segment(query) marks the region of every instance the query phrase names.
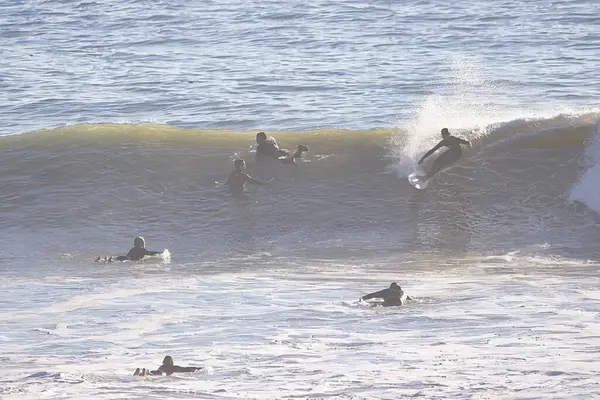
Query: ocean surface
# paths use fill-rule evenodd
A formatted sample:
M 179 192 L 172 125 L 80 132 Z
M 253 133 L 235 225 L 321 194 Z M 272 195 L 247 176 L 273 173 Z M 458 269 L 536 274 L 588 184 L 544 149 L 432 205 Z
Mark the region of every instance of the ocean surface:
M 0 4 L 0 326 L 0 399 L 399 399 L 600 399 L 600 3 L 594 0 L 464 1 L 245 1 L 129 1 L 21 0 Z M 473 143 L 458 164 L 432 178 L 426 190 L 415 190 L 406 179 L 421 155 L 438 142 L 441 127 Z M 297 166 L 254 160 L 255 133 L 264 130 L 288 150 L 305 143 L 311 150 Z M 235 199 L 222 185 L 239 157 L 246 159 L 250 176 L 271 183 L 250 188 L 246 200 Z M 400 308 L 371 307 L 358 298 L 396 282 L 414 299 Z M 141 262 L 97 264 L 96 257 L 125 254 L 140 234 L 150 250 L 166 250 L 164 256 Z M 167 354 L 179 365 L 204 366 L 201 372 L 157 377 L 133 377 L 136 367 L 156 369 Z

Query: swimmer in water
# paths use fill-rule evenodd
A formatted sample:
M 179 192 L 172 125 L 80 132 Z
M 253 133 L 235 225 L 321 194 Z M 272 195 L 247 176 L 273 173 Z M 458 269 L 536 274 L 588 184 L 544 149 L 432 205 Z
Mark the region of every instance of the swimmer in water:
M 396 282 L 392 282 L 390 287 L 379 291 L 362 296 L 360 300 L 367 300 L 375 298 L 380 298 L 385 301 L 381 305 L 385 307 L 394 306 L 402 306 L 405 300 L 412 300 L 411 296 L 405 296 L 404 292 Z
M 443 169 L 448 167 L 458 161 L 462 155 L 461 145 L 466 145 L 471 147 L 471 143 L 467 141 L 451 135 L 446 127 L 441 130 L 442 139 L 436 146 L 431 149 L 419 160 L 418 164 L 422 164 L 425 159 L 442 147 L 448 147 L 448 150 L 442 154 L 433 162 L 432 169 L 423 178 L 426 180 L 433 176 Z
M 245 172 L 246 168 L 246 162 L 242 159 L 238 159 L 234 161 L 234 170 L 230 174 L 227 179 L 224 185 L 228 186 L 232 193 L 236 196 L 245 196 L 245 183 L 248 182 L 259 185 L 263 185 L 268 183 L 272 180 L 265 182 L 255 179 L 250 176 Z
M 100 262 L 105 263 L 119 261 L 138 261 L 143 259 L 143 257 L 148 255 L 151 256 L 160 254 L 163 252 L 155 251 L 150 251 L 145 248 L 145 241 L 143 237 L 136 237 L 134 240 L 134 247 L 130 249 L 126 256 L 118 256 L 98 257 L 95 262 Z
M 163 373 L 167 375 L 171 375 L 176 372 L 179 373 L 193 372 L 198 371 L 204 369 L 201 367 L 181 367 L 174 364 L 174 359 L 170 356 L 166 356 L 163 360 L 162 364 L 157 370 L 151 371 L 145 368 L 137 368 L 134 373 L 134 376 L 162 375 Z
M 297 165 L 296 160 L 297 158 L 301 158 L 304 151 L 305 152 L 309 152 L 310 150 L 307 146 L 303 145 L 299 145 L 296 150 L 293 154 L 289 154 L 288 157 L 282 160 L 283 163 L 290 163 L 296 165 Z

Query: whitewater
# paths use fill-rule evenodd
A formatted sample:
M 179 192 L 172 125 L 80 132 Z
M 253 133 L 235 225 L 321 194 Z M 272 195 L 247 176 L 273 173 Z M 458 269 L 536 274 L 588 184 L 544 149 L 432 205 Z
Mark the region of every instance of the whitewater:
M 598 96 L 599 4 L 593 1 L 469 2 L 447 3 L 431 0 L 402 5 L 387 1 L 230 2 L 58 1 L 35 0 L 5 4 L 0 9 L 0 88 L 0 311 L 0 398 L 5 399 L 189 399 L 400 399 L 600 399 L 598 356 L 599 320 L 600 132 Z M 455 166 L 435 176 L 425 191 L 415 190 L 406 180 L 419 157 L 438 142 L 442 126 L 473 144 Z M 255 161 L 255 135 L 263 130 L 287 150 L 304 143 L 311 149 L 297 165 Z M 247 202 L 234 199 L 223 184 L 238 157 L 246 160 L 249 174 L 270 184 L 251 188 Z M 371 307 L 358 297 L 388 286 L 395 281 L 414 299 L 401 307 Z M 97 256 L 125 254 L 140 234 L 151 249 L 165 254 L 144 262 L 95 263 Z M 156 369 L 167 354 L 179 365 L 204 367 L 200 372 L 135 378 L 135 368 Z

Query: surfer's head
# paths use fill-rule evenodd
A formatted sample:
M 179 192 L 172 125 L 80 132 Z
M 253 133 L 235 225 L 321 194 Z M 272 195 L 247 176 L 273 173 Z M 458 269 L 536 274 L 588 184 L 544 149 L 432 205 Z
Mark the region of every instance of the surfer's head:
M 165 356 L 162 364 L 165 365 L 173 366 L 174 365 L 174 361 L 172 357 L 170 356 Z
M 395 282 L 391 283 L 391 284 L 389 288 L 392 289 L 397 290 L 401 290 L 401 287 Z
M 143 248 L 145 247 L 145 241 L 143 237 L 136 237 L 134 240 L 134 247 Z
M 444 128 L 441 130 L 441 134 L 444 139 L 445 139 L 451 136 L 450 132 L 449 132 L 448 128 Z
M 236 159 L 234 162 L 234 164 L 235 170 L 240 172 L 244 170 L 245 170 L 246 166 L 245 161 L 242 159 Z
M 264 143 L 267 139 L 265 132 L 259 132 L 258 134 L 257 132 L 256 139 L 257 143 L 260 144 Z

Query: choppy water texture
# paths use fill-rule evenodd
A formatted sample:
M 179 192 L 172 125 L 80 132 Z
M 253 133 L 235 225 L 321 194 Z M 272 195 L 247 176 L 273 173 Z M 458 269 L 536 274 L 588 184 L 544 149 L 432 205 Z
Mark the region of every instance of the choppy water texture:
M 333 398 L 368 399 L 412 397 L 429 399 L 536 398 L 586 399 L 599 396 L 598 361 L 600 177 L 598 79 L 600 3 L 592 1 L 466 2 L 272 2 L 82 1 L 14 1 L 0 6 L 0 85 L 5 95 L 0 97 L 0 340 L 4 370 L 0 383 L 0 398 L 261 398 Z M 436 176 L 425 191 L 417 191 L 405 180 L 419 156 L 436 143 L 442 125 L 474 144 L 456 166 Z M 298 166 L 255 162 L 251 147 L 257 130 L 265 130 L 287 149 L 306 143 L 312 150 Z M 136 235 L 145 235 L 149 249 L 170 249 L 172 259 L 142 263 L 94 264 L 95 256 L 125 253 Z M 273 182 L 249 191 L 249 201 L 235 200 L 222 185 L 238 156 L 246 159 L 251 176 Z M 385 287 L 395 280 L 416 300 L 399 309 L 374 309 L 356 301 L 360 295 Z M 206 371 L 178 376 L 138 378 L 131 375 L 136 367 L 156 368 L 167 353 L 181 365 L 205 365 Z

